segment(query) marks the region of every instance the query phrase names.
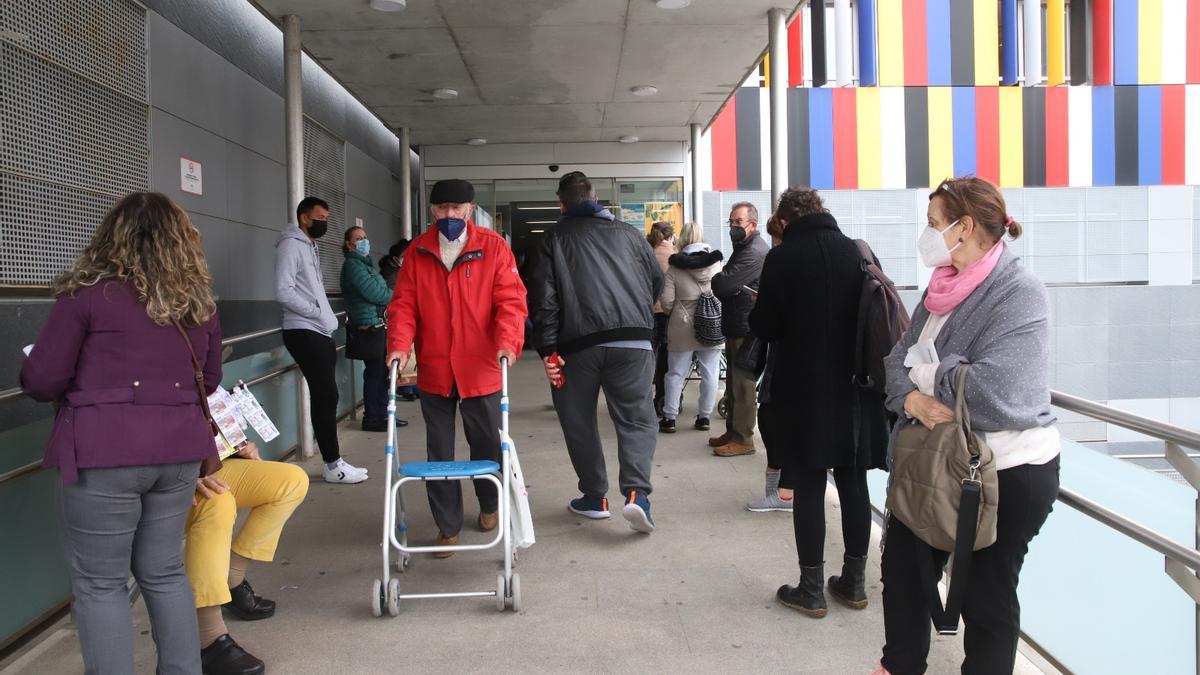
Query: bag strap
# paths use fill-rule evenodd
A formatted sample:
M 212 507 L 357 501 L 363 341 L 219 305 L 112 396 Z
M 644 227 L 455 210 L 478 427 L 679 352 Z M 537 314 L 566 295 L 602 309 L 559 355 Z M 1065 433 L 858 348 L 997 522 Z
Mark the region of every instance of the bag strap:
M 201 408 L 206 419 L 209 423 L 213 430 L 219 429 L 213 418 L 209 407 L 203 370 L 199 363 L 189 336 L 182 326 L 176 321 L 172 321 L 182 337 L 188 349 L 189 354 L 192 363 L 194 380 L 199 394 Z

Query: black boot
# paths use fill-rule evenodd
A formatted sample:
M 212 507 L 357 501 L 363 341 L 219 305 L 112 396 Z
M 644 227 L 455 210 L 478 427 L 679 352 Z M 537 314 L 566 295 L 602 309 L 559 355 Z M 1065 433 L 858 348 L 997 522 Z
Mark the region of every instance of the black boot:
M 823 591 L 823 565 L 809 567 L 801 566 L 801 577 L 798 586 L 781 586 L 777 592 L 777 597 L 782 604 L 799 611 L 813 618 L 824 618 L 827 613 L 827 606 Z
M 201 649 L 202 671 L 205 675 L 259 675 L 265 672 L 265 666 L 264 662 L 245 651 L 234 641 L 230 635 L 226 634 L 221 636 L 209 646 Z
M 828 585 L 830 592 L 834 598 L 843 604 L 853 609 L 864 609 L 868 606 L 868 602 L 865 590 L 865 575 L 866 557 L 857 557 L 845 555 L 841 576 L 831 576 L 828 581 Z
M 276 605 L 274 601 L 255 595 L 248 581 L 243 580 L 241 584 L 231 590 L 231 601 L 223 606 L 240 619 L 246 621 L 251 621 L 269 618 L 275 613 Z

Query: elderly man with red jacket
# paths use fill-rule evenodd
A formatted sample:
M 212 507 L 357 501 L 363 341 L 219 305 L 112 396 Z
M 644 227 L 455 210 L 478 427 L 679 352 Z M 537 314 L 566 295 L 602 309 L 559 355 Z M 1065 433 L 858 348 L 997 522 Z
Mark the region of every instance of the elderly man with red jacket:
M 515 259 L 505 240 L 493 231 L 478 227 L 470 220 L 475 208 L 473 186 L 464 180 L 443 180 L 435 184 L 429 197 L 435 227 L 413 240 L 405 255 L 388 310 L 388 364 L 396 360 L 403 367 L 414 344 L 419 365 L 417 385 L 427 432 L 428 461 L 454 460 L 456 411 L 461 411 L 471 459 L 500 461 L 500 359 L 515 360 L 522 350 L 527 312 L 526 290 L 518 274 Z M 438 546 L 457 545 L 463 522 L 463 505 L 460 481 L 435 481 L 427 483 L 428 500 L 439 531 Z M 480 503 L 479 528 L 488 532 L 498 526 L 498 494 L 493 482 L 478 479 L 473 483 Z M 449 552 L 434 555 L 448 558 Z

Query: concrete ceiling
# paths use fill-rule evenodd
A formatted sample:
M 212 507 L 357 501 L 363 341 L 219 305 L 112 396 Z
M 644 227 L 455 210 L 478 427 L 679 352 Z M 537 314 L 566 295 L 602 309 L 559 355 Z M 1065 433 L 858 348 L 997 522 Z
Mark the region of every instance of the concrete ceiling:
M 276 19 L 291 13 L 300 17 L 303 47 L 390 125 L 411 127 L 414 144 L 458 144 L 476 136 L 498 143 L 614 141 L 627 134 L 648 141 L 685 141 L 690 123 L 707 124 L 767 45 L 767 9 L 777 6 L 794 9 L 794 0 L 695 0 L 684 10 L 660 10 L 652 0 L 409 0 L 405 11 L 391 14 L 370 9 L 368 0 L 257 0 Z M 632 86 L 656 85 L 659 94 L 643 98 L 630 93 Z M 433 89 L 457 89 L 457 100 L 434 100 Z

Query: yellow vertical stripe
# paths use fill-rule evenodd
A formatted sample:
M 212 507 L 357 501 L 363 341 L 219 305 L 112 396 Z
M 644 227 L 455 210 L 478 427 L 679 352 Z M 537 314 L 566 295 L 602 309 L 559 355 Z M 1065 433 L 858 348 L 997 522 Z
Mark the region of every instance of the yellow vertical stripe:
M 999 29 L 998 6 L 996 0 L 974 0 L 973 20 L 974 19 L 975 82 L 976 86 L 997 86 L 999 82 Z M 970 0 L 953 0 L 963 2 Z
M 904 86 L 903 17 L 902 0 L 878 0 L 877 11 L 878 55 L 878 86 Z
M 1047 54 L 1047 86 L 1055 86 L 1063 84 L 1065 80 L 1065 5 L 1064 0 L 1047 0 L 1046 40 Z
M 875 87 L 861 87 L 856 89 L 858 184 L 859 189 L 882 189 L 882 153 L 880 107 L 880 98 L 879 89 Z
M 1002 187 L 1023 187 L 1023 110 L 1022 87 L 1000 87 L 999 92 L 999 128 L 1000 180 Z
M 953 110 L 951 87 L 930 87 L 927 89 L 928 103 L 929 186 L 937 186 L 943 179 L 954 177 Z
M 1162 54 L 1163 30 L 1162 17 L 1163 13 L 1162 0 L 1139 0 L 1138 5 L 1138 71 L 1140 84 L 1160 84 L 1162 80 Z M 1183 0 L 1171 0 L 1175 2 L 1183 2 Z
M 770 59 L 769 54 L 763 57 L 761 72 L 762 72 L 762 87 L 770 87 Z

